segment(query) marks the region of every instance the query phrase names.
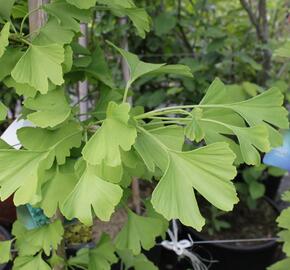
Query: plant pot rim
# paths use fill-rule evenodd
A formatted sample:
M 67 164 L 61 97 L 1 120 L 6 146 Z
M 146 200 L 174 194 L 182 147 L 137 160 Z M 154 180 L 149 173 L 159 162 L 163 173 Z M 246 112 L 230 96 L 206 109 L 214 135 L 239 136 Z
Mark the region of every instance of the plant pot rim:
M 225 249 L 229 250 L 233 250 L 241 252 L 245 252 L 268 249 L 275 246 L 279 243 L 275 240 L 270 240 L 259 244 L 250 246 L 242 246 L 244 245 L 238 246 L 231 245 L 224 243 L 206 243 L 201 245 L 211 245 L 216 247 Z M 278 214 L 280 213 L 279 209 L 276 203 L 271 199 L 265 196 L 262 198 L 269 203 L 277 213 Z M 202 236 L 201 236 L 199 232 L 195 231 L 192 227 L 187 227 L 190 233 L 194 234 L 201 241 L 208 241 L 208 239 L 206 239 Z

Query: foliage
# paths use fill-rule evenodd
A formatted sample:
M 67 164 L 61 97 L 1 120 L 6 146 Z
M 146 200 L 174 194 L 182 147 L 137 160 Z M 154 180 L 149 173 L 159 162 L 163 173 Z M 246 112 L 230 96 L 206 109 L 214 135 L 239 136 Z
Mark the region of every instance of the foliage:
M 156 237 L 164 234 L 167 224 L 165 220 L 180 219 L 182 223 L 200 231 L 205 222 L 199 210 L 196 194 L 200 194 L 213 205 L 224 211 L 230 211 L 239 200 L 232 180 L 236 174 L 235 164 L 243 163 L 260 165 L 260 155 L 282 142 L 278 129 L 288 127 L 287 111 L 283 107 L 283 96 L 276 87 L 253 97 L 242 95 L 238 97 L 231 87 L 225 86 L 220 79 L 215 79 L 208 89 L 204 98 L 196 104 L 163 106 L 149 112 L 128 102 L 129 95 L 135 97 L 134 86 L 142 84 L 154 77 L 175 76 L 193 84 L 192 69 L 182 64 L 168 65 L 143 61 L 136 55 L 109 43 L 127 62 L 130 70 L 129 78 L 124 88 L 118 79 L 116 87 L 103 51 L 105 47 L 102 41 L 85 48 L 75 43 L 80 34 L 80 22 L 94 22 L 91 17 L 96 11 L 105 12 L 109 11 L 116 17 L 128 16 L 141 38 L 149 31 L 150 19 L 145 9 L 136 7 L 131 0 L 95 1 L 57 0 L 41 7 L 49 15 L 46 24 L 35 33 L 29 33 L 25 25 L 28 12 L 13 18 L 13 1 L 8 1 L 0 15 L 4 26 L 2 37 L 1 78 L 10 91 L 15 91 L 23 101 L 22 117 L 30 121 L 35 126 L 21 128 L 17 134 L 22 146 L 21 150 L 0 148 L 0 199 L 4 200 L 13 195 L 15 206 L 29 204 L 35 207 L 40 207 L 51 220 L 50 224 L 30 230 L 18 221 L 14 225 L 15 245 L 19 254 L 14 262 L 14 269 L 50 269 L 56 265 L 80 266 L 86 269 L 110 269 L 110 265 L 117 261 L 116 252 L 128 268 L 143 269 L 156 269 L 140 251 L 154 246 Z M 76 218 L 86 225 L 91 225 L 95 217 L 108 222 L 117 208 L 126 208 L 129 219 L 114 240 L 104 235 L 94 249 L 82 248 L 76 256 L 65 261 L 55 254 L 62 240 L 63 228 L 60 220 L 54 221 L 61 213 L 68 221 Z M 148 206 L 147 216 L 141 216 L 128 209 L 130 185 L 133 177 L 142 177 L 156 184 L 153 193 L 148 195 L 153 207 Z M 88 113 L 87 121 L 79 121 L 79 105 L 82 101 L 74 102 L 74 85 L 86 78 L 92 87 L 101 89 L 101 97 Z M 190 151 L 183 146 L 187 139 L 191 140 Z M 163 28 L 155 31 L 160 35 L 170 30 Z M 212 30 L 212 35 L 223 37 L 224 35 Z M 92 98 L 96 91 L 92 91 L 87 98 Z M 253 69 L 259 69 L 256 64 L 252 62 Z M 1 106 L 1 120 L 5 116 Z M 42 255 L 51 256 L 49 261 Z M 176 24 L 171 21 L 170 29 Z M 5 252 L 4 261 L 9 259 Z

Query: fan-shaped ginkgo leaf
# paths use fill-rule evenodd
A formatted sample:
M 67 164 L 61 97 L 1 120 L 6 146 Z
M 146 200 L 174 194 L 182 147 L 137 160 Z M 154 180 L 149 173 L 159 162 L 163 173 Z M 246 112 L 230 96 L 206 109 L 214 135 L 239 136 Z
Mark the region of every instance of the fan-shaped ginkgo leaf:
M 135 256 L 141 252 L 141 247 L 148 251 L 151 248 L 155 245 L 155 238 L 163 233 L 163 225 L 161 220 L 156 218 L 140 216 L 136 214 L 129 210 L 128 214 L 128 218 L 127 222 L 122 229 L 115 239 L 116 246 L 119 250 L 130 249 Z
M 56 159 L 58 164 L 64 164 L 67 158 L 70 154 L 70 150 L 74 147 L 78 148 L 81 144 L 82 134 L 82 128 L 78 123 L 74 122 L 69 122 L 54 130 L 42 129 L 43 128 L 26 127 L 22 128 L 17 131 L 17 135 L 21 143 L 27 150 L 38 151 L 49 151 Z
M 16 206 L 28 203 L 34 204 L 40 200 L 40 183 L 39 174 L 45 166 L 49 166 L 52 162 L 50 161 L 45 162 L 49 155 L 49 152 L 39 152 L 19 150 L 0 150 L 0 172 L 1 170 L 0 179 L 0 195 L 2 202 L 9 197 L 15 192 L 14 198 L 14 202 Z
M 116 205 L 119 203 L 122 196 L 122 190 L 119 186 L 112 183 L 106 181 L 98 176 L 97 175 L 94 167 L 89 165 L 88 165 L 81 176 L 80 180 L 64 202 L 61 209 L 65 217 L 69 219 L 78 218 L 82 222 L 87 225 L 92 225 L 93 222 L 92 209 L 98 218 L 104 221 L 109 221 L 111 216 L 114 211 Z
M 33 123 L 41 128 L 54 127 L 60 124 L 65 121 L 69 117 L 71 112 L 71 108 L 67 101 L 63 90 L 59 88 L 51 91 L 44 95 L 39 94 L 33 98 L 27 98 L 24 102 L 25 108 L 35 111 L 28 114 L 27 118 Z
M 129 151 L 134 143 L 137 135 L 136 127 L 129 123 L 130 114 L 129 116 L 130 108 L 130 104 L 124 103 L 119 105 L 111 101 L 108 106 L 107 113 L 107 117 L 100 128 L 96 132 L 90 139 L 85 146 L 82 153 L 84 158 L 88 163 L 93 165 L 100 164 L 103 162 L 107 165 L 113 167 L 117 166 L 121 164 L 121 148 L 125 151 Z
M 44 94 L 48 92 L 50 82 L 56 85 L 60 85 L 64 82 L 63 77 L 63 73 L 61 64 L 64 62 L 64 49 L 61 45 L 57 44 L 52 44 L 43 46 L 39 45 L 35 45 L 31 44 L 25 53 L 20 59 L 12 71 L 11 75 L 16 82 L 21 83 L 26 83 L 39 91 Z

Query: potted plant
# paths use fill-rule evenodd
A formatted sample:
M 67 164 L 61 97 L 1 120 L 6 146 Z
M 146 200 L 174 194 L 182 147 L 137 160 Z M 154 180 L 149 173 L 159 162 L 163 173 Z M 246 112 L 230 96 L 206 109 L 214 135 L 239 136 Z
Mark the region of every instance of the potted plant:
M 282 106 L 283 96 L 278 89 L 271 89 L 251 99 L 237 100 L 233 91 L 229 91 L 219 79 L 214 80 L 200 104 L 177 105 L 146 111 L 127 102 L 135 81 L 144 76 L 157 76 L 164 74 L 192 77 L 190 69 L 182 65 L 151 64 L 141 61 L 137 56 L 110 43 L 104 43 L 122 56 L 131 70 L 125 87 L 117 91 L 101 48 L 97 43 L 93 52 L 81 48 L 75 44 L 75 38 L 79 36 L 81 22 L 90 22 L 91 10 L 111 10 L 117 16 L 129 16 L 141 37 L 149 30 L 149 18 L 144 9 L 136 8 L 132 1 L 90 1 L 56 0 L 26 14 L 19 26 L 10 19 L 13 1 L 7 1 L 5 12 L 0 12 L 2 19 L 0 66 L 4 68 L 3 82 L 24 97 L 22 117 L 30 121 L 33 126 L 20 128 L 17 133 L 22 150 L 0 149 L 0 199 L 4 200 L 12 195 L 16 206 L 28 204 L 35 208 L 40 208 L 49 219 L 44 225 L 30 229 L 18 220 L 13 227 L 14 240 L 0 242 L 0 252 L 5 251 L 5 258 L 11 259 L 7 246 L 13 246 L 14 270 L 25 269 L 110 269 L 111 265 L 121 260 L 126 269 L 157 269 L 141 251 L 153 248 L 157 237 L 164 235 L 169 220 L 178 219 L 185 225 L 201 230 L 205 223 L 205 218 L 201 215 L 195 195 L 195 191 L 220 210 L 230 211 L 238 201 L 235 187 L 232 181 L 236 174 L 234 163 L 237 159 L 250 165 L 260 164 L 260 152 L 266 152 L 283 141 L 277 129 L 288 127 L 287 112 Z M 123 209 L 126 213 L 126 221 L 114 240 L 104 233 L 93 247 L 83 247 L 72 257 L 66 257 L 64 235 L 64 220 L 77 219 L 87 226 L 91 226 L 96 218 L 108 223 L 116 209 Z M 89 118 L 80 122 L 78 107 L 82 100 L 72 105 L 71 91 L 74 84 L 85 78 L 94 85 L 96 81 L 102 90 L 99 102 L 88 112 Z M 137 178 L 153 181 L 153 193 L 147 194 L 150 204 L 141 204 L 145 209 L 142 214 L 130 206 L 131 197 L 136 198 Z M 24 27 L 27 16 L 41 9 L 47 13 L 48 20 L 43 26 L 29 34 Z M 185 138 L 198 143 L 203 142 L 189 151 L 182 151 Z M 121 92 L 121 100 L 116 98 Z M 0 115 L 5 115 L 4 109 Z

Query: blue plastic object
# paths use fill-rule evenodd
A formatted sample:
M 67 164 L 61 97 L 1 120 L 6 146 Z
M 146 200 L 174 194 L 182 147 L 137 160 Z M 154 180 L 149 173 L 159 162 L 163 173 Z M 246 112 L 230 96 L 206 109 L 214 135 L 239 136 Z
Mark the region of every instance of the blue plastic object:
M 18 219 L 21 223 L 25 225 L 26 228 L 30 230 L 36 228 L 40 227 L 44 225 L 49 224 L 50 221 L 48 217 L 45 216 L 42 209 L 33 207 L 29 204 L 28 204 L 26 205 L 25 205 L 17 207 L 17 215 Z
M 286 170 L 290 172 L 290 130 L 287 130 L 284 134 L 284 138 L 283 145 L 280 147 L 275 148 L 265 155 L 263 161 L 265 164 L 277 167 Z

